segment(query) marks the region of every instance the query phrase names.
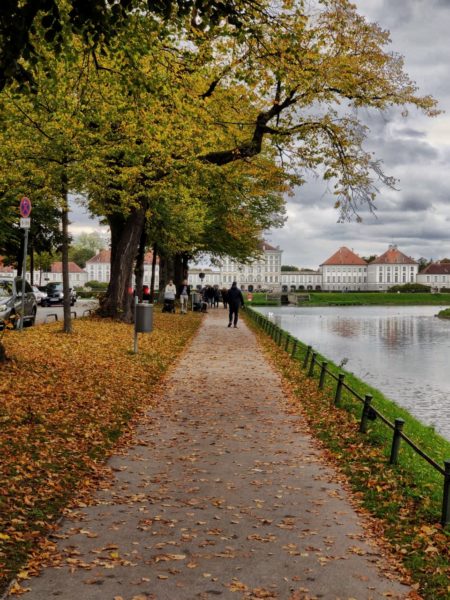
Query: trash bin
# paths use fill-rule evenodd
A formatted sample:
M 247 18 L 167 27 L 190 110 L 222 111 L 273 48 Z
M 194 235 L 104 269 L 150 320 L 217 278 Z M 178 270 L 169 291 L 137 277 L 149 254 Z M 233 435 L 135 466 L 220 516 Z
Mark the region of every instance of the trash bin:
M 192 292 L 191 295 L 191 302 L 192 310 L 195 310 L 195 306 L 196 306 L 200 305 L 201 299 L 201 295 L 197 292 Z
M 136 310 L 135 315 L 135 333 L 147 333 L 153 331 L 153 305 L 145 303 L 138 303 L 135 307 Z

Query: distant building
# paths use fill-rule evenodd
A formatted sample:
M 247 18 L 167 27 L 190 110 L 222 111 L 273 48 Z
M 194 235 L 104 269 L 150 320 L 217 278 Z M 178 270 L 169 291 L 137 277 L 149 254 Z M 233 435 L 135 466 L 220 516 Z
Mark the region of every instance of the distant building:
M 290 292 L 306 290 L 321 290 L 323 284 L 321 271 L 305 270 L 301 270 L 297 271 L 281 271 L 281 284 L 283 292 Z
M 397 245 L 392 244 L 385 253 L 378 257 L 368 265 L 368 284 L 367 289 L 371 291 L 385 291 L 395 285 L 400 285 L 416 282 L 419 267 L 418 262 L 399 251 Z
M 87 274 L 87 281 L 96 281 L 105 283 L 109 283 L 110 279 L 111 250 L 101 250 L 93 257 L 87 261 L 85 269 Z M 147 252 L 145 256 L 144 265 L 144 276 L 143 281 L 144 285 L 150 285 L 151 280 L 152 258 L 152 252 Z M 159 284 L 159 261 L 157 261 L 155 275 L 155 289 L 157 289 Z M 134 284 L 134 274 L 133 276 L 133 286 Z
M 196 288 L 200 288 L 207 285 L 212 286 L 217 286 L 222 287 L 221 274 L 219 269 L 205 268 L 198 268 L 197 267 L 189 269 L 188 280 L 188 284 L 195 289 Z M 200 277 L 201 273 L 205 276 L 202 280 Z
M 322 276 L 322 290 L 348 291 L 353 290 L 363 290 L 367 289 L 368 268 L 367 262 L 351 250 L 346 247 L 342 247 L 321 265 L 320 264 Z
M 70 261 L 68 265 L 69 275 L 69 287 L 83 287 L 87 280 L 87 273 L 75 263 Z M 51 271 L 43 274 L 45 283 L 62 282 L 62 262 L 54 262 L 51 266 Z
M 281 262 L 282 250 L 278 247 L 274 247 L 262 240 L 259 248 L 261 252 L 261 256 L 247 264 L 240 263 L 231 257 L 226 257 L 223 261 L 220 269 L 221 281 L 221 285 L 225 287 L 230 287 L 233 281 L 236 281 L 241 289 L 245 291 L 256 291 L 261 289 L 279 291 L 281 290 Z
M 421 272 L 417 276 L 417 283 L 423 284 L 431 287 L 433 291 L 439 291 L 443 288 L 450 289 L 450 263 L 446 263 L 436 262 L 429 265 Z

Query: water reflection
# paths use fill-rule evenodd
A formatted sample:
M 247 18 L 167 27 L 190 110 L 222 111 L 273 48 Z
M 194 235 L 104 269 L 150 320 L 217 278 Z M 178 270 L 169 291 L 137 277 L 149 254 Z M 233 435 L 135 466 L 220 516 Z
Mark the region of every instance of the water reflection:
M 420 307 L 353 307 L 299 308 L 283 307 L 270 309 L 274 318 L 279 325 L 338 364 L 346 360 L 345 368 L 366 381 L 406 408 L 425 423 L 435 426 L 438 431 L 450 439 L 450 321 L 443 321 L 434 317 L 441 307 L 424 306 Z M 269 309 L 259 309 L 267 315 Z

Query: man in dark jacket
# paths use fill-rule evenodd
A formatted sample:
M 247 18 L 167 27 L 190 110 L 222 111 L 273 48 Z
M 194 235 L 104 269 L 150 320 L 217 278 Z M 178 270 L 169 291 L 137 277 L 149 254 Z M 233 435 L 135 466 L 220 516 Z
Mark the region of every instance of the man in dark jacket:
M 227 300 L 229 308 L 229 322 L 228 327 L 232 327 L 231 326 L 233 322 L 235 328 L 237 327 L 238 315 L 239 310 L 240 306 L 244 306 L 244 299 L 241 290 L 237 287 L 237 283 L 233 282 L 231 287 L 228 291 L 227 296 Z

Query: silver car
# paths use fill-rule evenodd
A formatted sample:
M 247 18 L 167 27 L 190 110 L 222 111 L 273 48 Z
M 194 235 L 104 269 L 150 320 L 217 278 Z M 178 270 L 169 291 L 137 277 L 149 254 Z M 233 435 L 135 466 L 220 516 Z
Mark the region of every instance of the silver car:
M 0 324 L 10 321 L 17 327 L 19 323 L 22 310 L 22 278 L 0 278 Z M 24 321 L 24 326 L 29 326 L 34 325 L 37 311 L 37 305 L 35 296 L 29 283 L 25 281 L 24 313 L 23 317 Z
M 46 292 L 41 290 L 37 285 L 32 285 L 32 290 L 35 296 L 38 305 L 42 305 L 44 300 L 48 297 Z

